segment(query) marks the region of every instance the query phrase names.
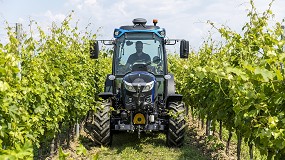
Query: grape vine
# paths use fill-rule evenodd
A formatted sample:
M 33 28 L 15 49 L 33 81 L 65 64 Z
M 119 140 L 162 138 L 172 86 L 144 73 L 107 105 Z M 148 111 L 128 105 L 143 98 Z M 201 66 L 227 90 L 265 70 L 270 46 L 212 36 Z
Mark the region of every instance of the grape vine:
M 96 35 L 92 35 L 88 30 L 80 32 L 77 26 L 71 27 L 71 14 L 58 26 L 53 25 L 48 32 L 44 31 L 35 23 L 30 23 L 38 29 L 28 34 L 24 34 L 20 42 L 16 37 L 12 27 L 7 26 L 7 32 L 9 39 L 8 44 L 0 44 L 0 129 L 0 159 L 24 159 L 33 157 L 33 144 L 39 147 L 39 143 L 45 139 L 52 138 L 60 129 L 60 124 L 65 122 L 74 123 L 80 120 L 86 115 L 87 111 L 95 106 L 98 99 L 95 95 L 102 91 L 106 74 L 111 71 L 107 63 L 110 63 L 110 58 L 107 53 L 101 55 L 100 60 L 93 61 L 89 57 L 89 40 L 94 39 Z M 18 68 L 19 61 L 21 64 L 21 80 L 18 75 L 20 71 Z M 37 34 L 39 36 L 32 36 Z
M 266 11 L 259 15 L 254 5 L 253 1 L 250 1 L 252 7 L 248 14 L 249 20 L 242 29 L 242 35 L 225 26 L 217 27 L 213 23 L 209 23 L 219 31 L 220 35 L 225 39 L 225 43 L 219 43 L 213 42 L 209 37 L 209 41 L 205 42 L 197 53 L 192 53 L 187 60 L 180 60 L 176 57 L 170 58 L 170 70 L 174 72 L 176 76 L 177 88 L 181 94 L 185 95 L 185 102 L 199 115 L 208 119 L 216 121 L 221 121 L 228 131 L 236 133 L 240 141 L 243 139 L 248 145 L 257 147 L 261 153 L 267 155 L 268 159 L 284 157 L 285 151 L 285 127 L 284 106 L 285 102 L 284 83 L 284 62 L 285 58 L 283 49 L 285 42 L 282 38 L 283 29 L 278 21 L 274 26 L 269 26 L 268 22 L 273 16 L 271 9 L 272 2 Z

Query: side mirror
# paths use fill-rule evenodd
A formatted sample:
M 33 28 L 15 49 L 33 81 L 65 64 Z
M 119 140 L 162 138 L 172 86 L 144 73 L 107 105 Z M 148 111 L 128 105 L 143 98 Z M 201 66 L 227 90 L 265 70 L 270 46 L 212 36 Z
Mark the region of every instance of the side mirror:
M 133 43 L 134 42 L 128 41 L 126 43 L 127 46 L 131 46 Z
M 93 59 L 98 59 L 99 51 L 99 46 L 98 41 L 91 41 L 90 44 L 90 58 Z
M 180 45 L 180 58 L 188 58 L 189 52 L 189 41 L 183 40 L 181 40 Z
M 160 63 L 161 61 L 161 60 L 158 56 L 154 56 L 153 59 L 153 61 L 152 62 L 156 64 Z

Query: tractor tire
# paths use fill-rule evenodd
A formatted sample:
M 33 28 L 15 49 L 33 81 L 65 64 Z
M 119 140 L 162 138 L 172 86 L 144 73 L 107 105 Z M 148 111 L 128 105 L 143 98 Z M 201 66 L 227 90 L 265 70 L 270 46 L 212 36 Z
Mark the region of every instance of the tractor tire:
M 169 102 L 168 108 L 170 113 L 168 123 L 169 121 L 168 128 L 166 138 L 166 142 L 169 147 L 180 147 L 183 145 L 186 127 L 186 119 L 185 121 L 186 113 L 187 109 L 186 111 L 184 104 L 179 102 Z
M 111 129 L 109 128 L 111 127 L 110 122 L 110 112 L 111 102 L 109 101 L 104 101 L 106 102 L 102 102 L 101 106 L 97 108 L 97 110 L 95 113 L 93 110 L 88 112 L 88 114 L 84 128 L 86 133 L 89 134 L 95 143 L 95 145 L 104 146 L 110 146 L 112 141 Z

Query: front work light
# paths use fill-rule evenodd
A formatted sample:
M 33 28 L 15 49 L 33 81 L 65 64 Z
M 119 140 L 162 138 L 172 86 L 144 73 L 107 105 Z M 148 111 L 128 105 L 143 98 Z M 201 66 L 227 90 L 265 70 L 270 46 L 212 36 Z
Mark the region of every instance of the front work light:
M 136 92 L 135 88 L 133 87 L 132 83 L 127 83 L 129 82 L 124 81 L 124 85 L 127 90 L 131 92 Z
M 147 92 L 153 89 L 154 85 L 154 81 L 148 83 L 144 83 L 140 84 L 141 83 L 135 83 L 135 84 L 124 81 L 124 85 L 127 90 L 131 92 L 136 92 L 136 88 L 135 90 L 134 86 L 138 87 L 142 86 L 143 87 L 142 92 Z
M 146 83 L 142 91 L 142 92 L 146 92 L 150 91 L 153 87 L 154 85 L 154 81 L 151 81 L 153 82 Z

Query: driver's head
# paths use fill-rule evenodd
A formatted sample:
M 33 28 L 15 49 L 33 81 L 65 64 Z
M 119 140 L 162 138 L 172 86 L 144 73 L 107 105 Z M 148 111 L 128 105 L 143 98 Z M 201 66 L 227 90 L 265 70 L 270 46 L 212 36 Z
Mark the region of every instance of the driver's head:
M 136 49 L 138 53 L 142 52 L 143 47 L 143 43 L 141 41 L 137 41 L 136 44 Z

